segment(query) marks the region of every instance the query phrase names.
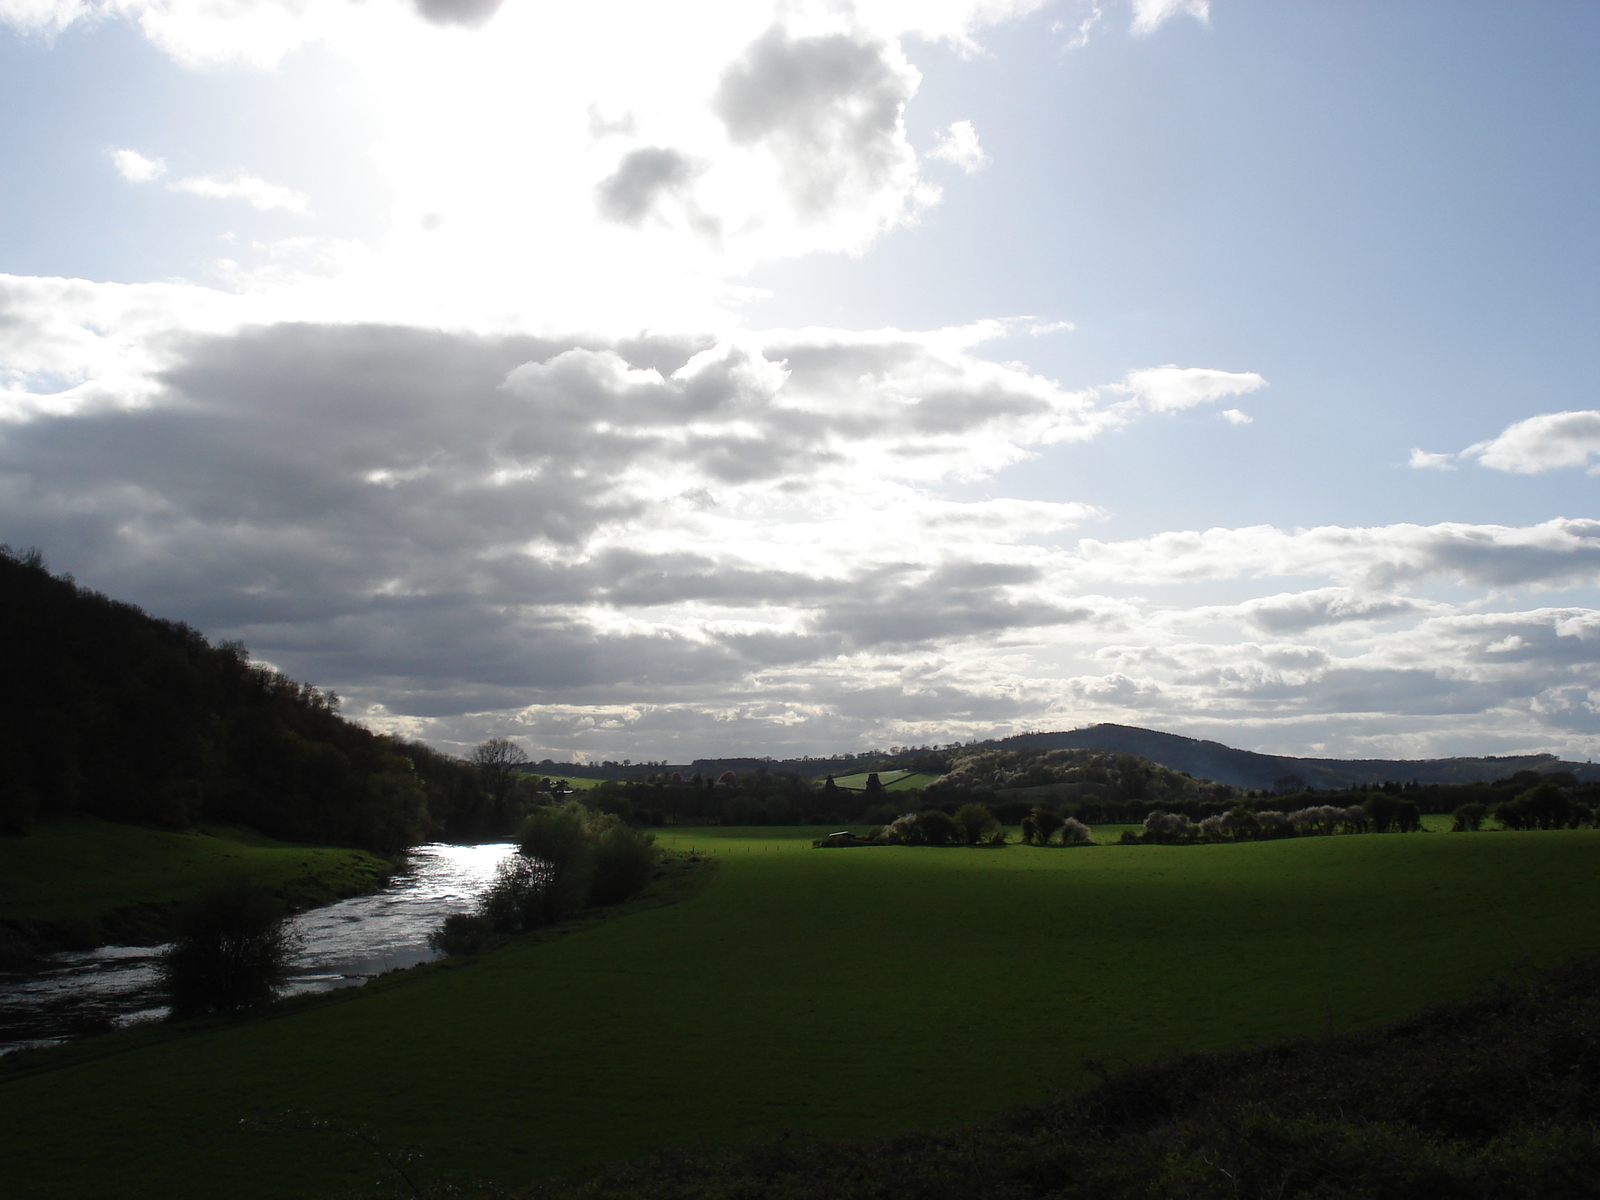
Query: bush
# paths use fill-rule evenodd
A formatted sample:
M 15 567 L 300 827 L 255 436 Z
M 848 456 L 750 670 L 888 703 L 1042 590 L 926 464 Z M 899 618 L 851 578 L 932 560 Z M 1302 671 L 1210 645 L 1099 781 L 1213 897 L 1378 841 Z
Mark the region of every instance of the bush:
M 1199 828 L 1184 814 L 1154 811 L 1145 818 L 1142 840 L 1157 843 L 1191 839 L 1199 835 Z M 1123 835 L 1130 841 L 1141 841 L 1141 835 Z
M 1064 818 L 1054 810 L 1042 805 L 1034 807 L 1031 817 L 1037 844 L 1041 846 L 1048 845 L 1053 834 L 1064 825 Z
M 1061 832 L 1061 841 L 1063 846 L 1093 845 L 1091 830 L 1086 826 L 1074 818 L 1067 818 L 1064 823 Z
M 938 809 L 928 809 L 916 814 L 915 825 L 918 838 L 923 844 L 934 846 L 944 846 L 963 843 L 964 839 L 963 829 L 950 815 Z
M 282 904 L 263 888 L 240 881 L 209 891 L 190 903 L 180 914 L 176 939 L 162 956 L 158 969 L 175 1017 L 208 1012 L 230 1012 L 263 1004 L 275 999 L 287 976 L 291 957 L 301 943 L 290 931 Z
M 538 860 L 545 865 L 549 877 L 543 900 L 544 918 L 550 921 L 561 920 L 587 907 L 595 867 L 593 847 L 588 829 L 589 813 L 583 805 L 573 800 L 560 807 L 543 809 L 527 817 L 518 832 L 519 852 L 527 858 Z
M 977 845 L 993 835 L 993 831 L 1002 828 L 999 822 L 985 806 L 973 802 L 960 806 L 954 815 L 955 823 L 961 828 L 967 845 Z
M 589 905 L 607 905 L 619 903 L 630 898 L 644 888 L 656 868 L 660 853 L 654 844 L 656 835 L 615 822 L 605 824 L 593 838 L 593 861 Z
M 441 926 L 428 934 L 428 944 L 435 953 L 445 956 L 456 956 L 477 954 L 488 948 L 496 936 L 491 918 L 481 912 L 458 913 L 447 916 Z
M 1475 832 L 1481 830 L 1482 823 L 1487 813 L 1487 806 L 1481 803 L 1468 803 L 1460 806 L 1453 813 L 1452 832 L 1468 831 Z
M 515 934 L 541 927 L 552 919 L 548 894 L 553 878 L 552 873 L 545 864 L 519 853 L 510 856 L 498 865 L 494 881 L 478 902 L 478 911 L 494 932 L 501 934 Z

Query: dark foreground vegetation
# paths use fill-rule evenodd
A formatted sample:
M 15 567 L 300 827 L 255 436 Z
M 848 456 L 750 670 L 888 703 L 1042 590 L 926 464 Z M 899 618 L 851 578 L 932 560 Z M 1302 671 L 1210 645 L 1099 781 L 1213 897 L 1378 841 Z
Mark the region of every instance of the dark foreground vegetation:
M 338 697 L 254 663 L 240 644 L 213 645 L 186 624 L 163 621 L 49 573 L 40 555 L 0 549 L 0 677 L 8 681 L 0 693 L 0 833 L 26 833 L 39 821 L 78 812 L 117 821 L 177 829 L 207 821 L 243 824 L 278 838 L 393 852 L 431 835 L 466 836 L 492 831 L 504 800 L 474 767 L 420 745 L 375 734 L 338 716 Z
M 241 878 L 200 894 L 182 908 L 177 919 L 174 939 L 160 961 L 160 973 L 175 1019 L 211 1012 L 233 1012 L 266 1004 L 277 998 L 298 945 L 289 928 L 284 906 L 272 893 Z
M 1375 1029 L 1220 1053 L 1192 1054 L 1116 1069 L 1093 1063 L 1101 1082 L 1087 1091 L 945 1132 L 912 1133 L 880 1140 L 832 1141 L 793 1135 L 726 1153 L 662 1153 L 618 1166 L 582 1182 L 480 1193 L 552 1200 L 701 1200 L 706 1197 L 788 1200 L 955 1200 L 1162 1198 L 1369 1200 L 1504 1200 L 1594 1196 L 1600 1187 L 1600 961 L 1590 957 L 1538 978 L 1503 985 L 1464 1001 L 1431 1007 L 1403 1021 Z M 438 1188 L 394 1174 L 397 1195 L 473 1195 L 473 1189 Z

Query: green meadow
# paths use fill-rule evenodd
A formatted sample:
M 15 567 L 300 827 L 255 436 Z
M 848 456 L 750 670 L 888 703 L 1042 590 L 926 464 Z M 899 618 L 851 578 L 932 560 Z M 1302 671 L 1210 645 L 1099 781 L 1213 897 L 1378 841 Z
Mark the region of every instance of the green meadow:
M 243 827 L 216 826 L 184 831 L 161 830 L 74 816 L 42 824 L 26 837 L 0 837 L 0 919 L 41 922 L 91 941 L 107 922 L 125 932 L 127 927 L 224 880 L 243 876 L 267 887 L 298 908 L 374 889 L 391 868 L 387 860 L 360 850 L 306 846 L 278 841 Z
M 680 899 L 509 946 L 470 962 L 439 964 L 254 1018 L 119 1034 L 0 1067 L 0 1149 L 10 1197 L 340 1197 L 380 1174 L 372 1153 L 330 1134 L 243 1126 L 323 1119 L 365 1125 L 392 1149 L 420 1148 L 425 1176 L 524 1182 L 667 1146 L 720 1146 L 786 1130 L 857 1136 L 952 1124 L 1086 1082 L 1083 1056 L 1118 1061 L 1364 1026 L 1600 945 L 1600 832 L 1367 835 L 1180 847 L 810 849 L 816 830 L 670 829 L 661 844 L 711 863 Z

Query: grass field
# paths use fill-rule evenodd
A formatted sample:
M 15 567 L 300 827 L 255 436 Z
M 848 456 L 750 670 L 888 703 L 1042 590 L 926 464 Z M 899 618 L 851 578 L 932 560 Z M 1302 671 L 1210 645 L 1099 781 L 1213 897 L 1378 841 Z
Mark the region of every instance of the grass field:
M 921 788 L 934 781 L 938 776 L 930 773 L 902 770 L 879 772 L 880 781 L 885 791 L 894 792 Z M 862 772 L 855 774 L 835 777 L 836 786 L 849 790 L 860 791 L 864 790 L 870 773 Z
M 1061 849 L 809 849 L 816 830 L 669 829 L 662 844 L 712 858 L 716 869 L 691 897 L 535 945 L 513 946 L 467 965 L 436 968 L 261 1019 L 80 1048 L 57 1068 L 0 1078 L 0 1143 L 9 1197 L 336 1197 L 377 1175 L 372 1156 L 327 1135 L 241 1132 L 240 1120 L 291 1111 L 367 1124 L 394 1148 L 415 1142 L 433 1173 L 519 1182 L 669 1145 L 720 1145 L 787 1129 L 860 1136 L 962 1121 L 1084 1081 L 1082 1055 L 1114 1061 L 1361 1026 L 1466 992 L 1494 978 L 1600 946 L 1600 832 L 1326 837 L 1237 845 Z
M 242 875 L 262 883 L 297 907 L 371 890 L 391 867 L 386 861 L 363 851 L 284 844 L 242 827 L 213 827 L 200 831 L 164 831 L 81 817 L 47 823 L 25 837 L 0 837 L 0 919 L 48 923 L 91 940 L 101 925 L 138 924 L 131 910 L 165 908 L 227 878 Z

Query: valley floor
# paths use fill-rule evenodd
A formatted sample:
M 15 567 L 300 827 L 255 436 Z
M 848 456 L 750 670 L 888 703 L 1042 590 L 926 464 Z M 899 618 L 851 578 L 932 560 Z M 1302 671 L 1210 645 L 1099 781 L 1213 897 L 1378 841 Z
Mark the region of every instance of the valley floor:
M 1600 945 L 1600 831 L 1340 836 L 1233 845 L 1162 847 L 811 850 L 815 830 L 669 829 L 662 844 L 716 866 L 682 901 L 510 946 L 474 961 L 423 968 L 316 1004 L 79 1049 L 0 1072 L 0 1144 L 10 1197 L 337 1197 L 371 1185 L 380 1163 L 350 1139 L 309 1129 L 316 1120 L 366 1126 L 390 1148 L 418 1147 L 425 1175 L 522 1183 L 669 1146 L 718 1147 L 789 1130 L 854 1137 L 954 1124 L 1088 1083 L 1083 1057 L 1116 1062 L 1370 1025 Z

